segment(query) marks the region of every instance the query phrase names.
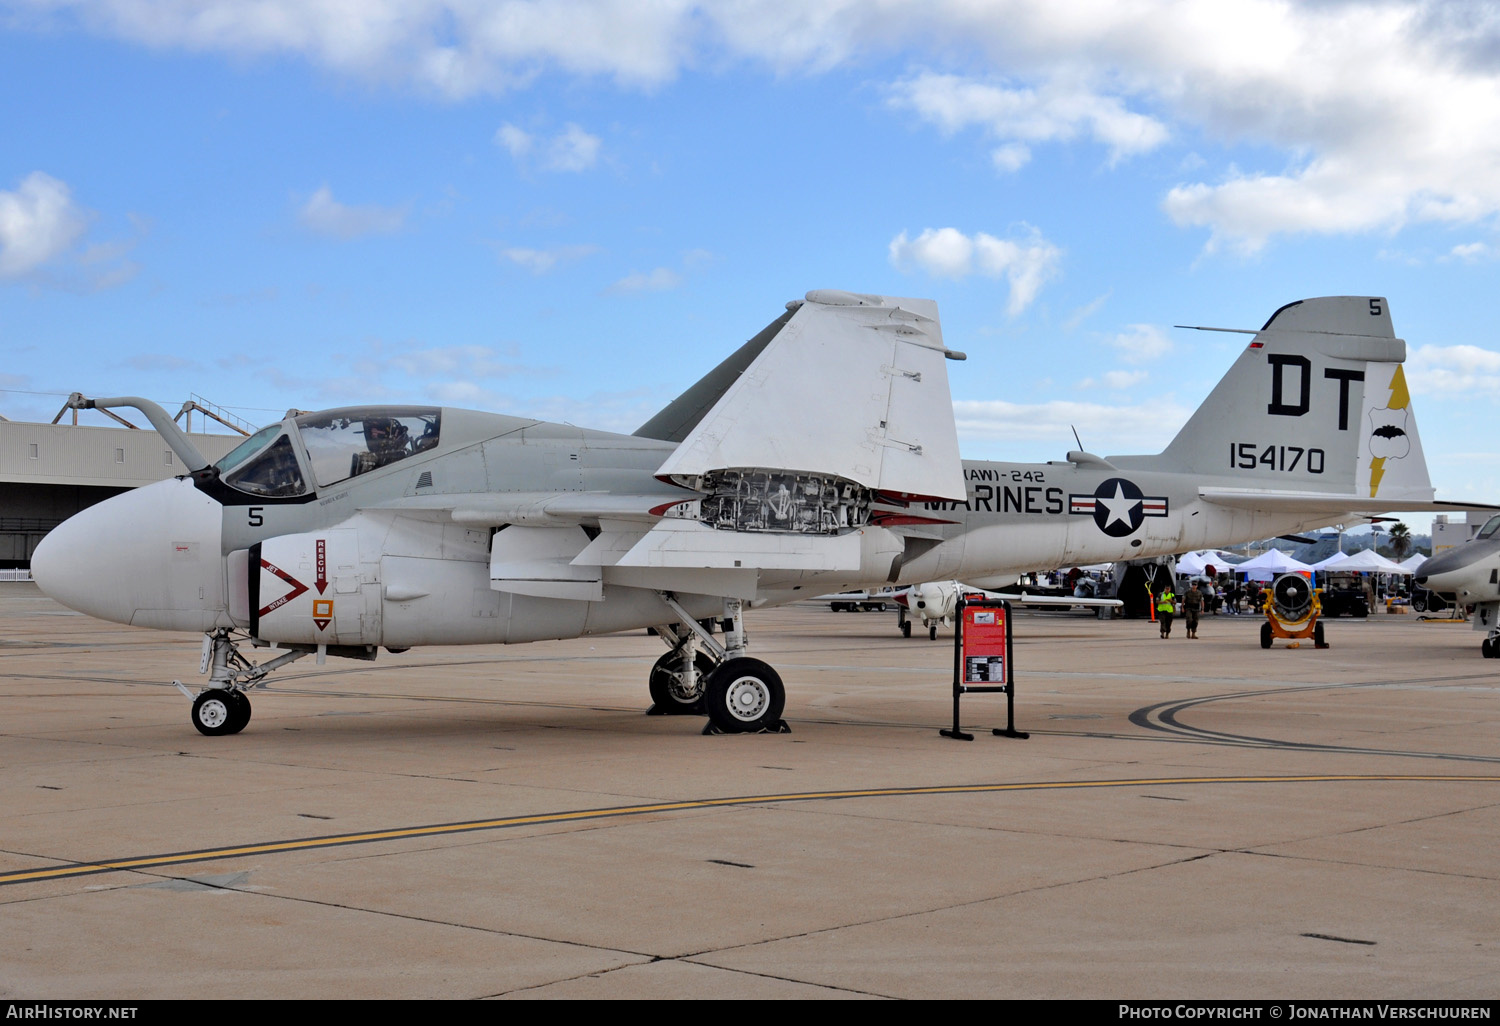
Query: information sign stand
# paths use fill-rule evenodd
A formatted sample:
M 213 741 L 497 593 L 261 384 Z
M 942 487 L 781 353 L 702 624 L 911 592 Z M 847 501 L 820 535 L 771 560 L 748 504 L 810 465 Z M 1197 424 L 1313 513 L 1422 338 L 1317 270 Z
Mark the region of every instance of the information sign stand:
M 1029 733 L 1017 731 L 1014 726 L 1014 668 L 1011 605 L 1007 600 L 981 598 L 961 599 L 957 602 L 953 691 L 953 728 L 939 730 L 942 736 L 968 741 L 974 736 L 960 730 L 960 699 L 964 693 L 1005 693 L 1007 697 L 1007 728 L 991 730 L 993 735 L 1024 739 L 1029 738 Z

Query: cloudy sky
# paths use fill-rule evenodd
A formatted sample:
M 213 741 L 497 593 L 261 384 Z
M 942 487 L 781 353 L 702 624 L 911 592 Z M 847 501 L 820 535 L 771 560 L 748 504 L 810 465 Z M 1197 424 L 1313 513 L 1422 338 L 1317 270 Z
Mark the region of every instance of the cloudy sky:
M 50 421 L 67 393 L 149 395 L 174 409 L 193 392 L 260 424 L 286 410 L 372 401 L 435 401 L 629 431 L 809 289 L 827 287 L 937 299 L 948 344 L 971 355 L 951 368 L 965 456 L 1033 460 L 1062 458 L 1076 426 L 1087 449 L 1108 453 L 1160 450 L 1235 357 L 1242 337 L 1176 330 L 1174 323 L 1255 328 L 1286 301 L 1327 294 L 1385 295 L 1409 349 L 1408 374 L 1434 480 L 1443 497 L 1500 501 L 1497 213 L 1500 209 L 1500 13 L 1485 3 L 1011 0 L 725 0 L 0 0 L 0 415 Z

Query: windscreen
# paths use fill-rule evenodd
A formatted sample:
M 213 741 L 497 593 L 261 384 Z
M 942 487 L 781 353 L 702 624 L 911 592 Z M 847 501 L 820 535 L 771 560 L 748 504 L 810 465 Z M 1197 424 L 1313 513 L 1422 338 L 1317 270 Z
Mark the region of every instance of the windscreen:
M 299 464 L 289 437 L 283 433 L 271 445 L 225 477 L 225 483 L 240 491 L 255 495 L 273 497 L 287 497 L 305 494 L 306 487 Z M 274 430 L 281 430 L 278 424 Z
M 271 442 L 281 430 L 280 422 L 261 429 L 249 437 L 214 465 L 222 474 L 240 465 Z

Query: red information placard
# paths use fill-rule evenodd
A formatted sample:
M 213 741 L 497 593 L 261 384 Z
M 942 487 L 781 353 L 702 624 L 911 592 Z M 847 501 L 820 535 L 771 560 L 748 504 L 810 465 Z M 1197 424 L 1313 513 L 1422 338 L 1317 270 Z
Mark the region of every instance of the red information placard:
M 1006 684 L 1008 680 L 1006 661 L 1006 609 L 998 606 L 966 606 L 963 612 L 962 639 L 962 685 L 997 686 Z

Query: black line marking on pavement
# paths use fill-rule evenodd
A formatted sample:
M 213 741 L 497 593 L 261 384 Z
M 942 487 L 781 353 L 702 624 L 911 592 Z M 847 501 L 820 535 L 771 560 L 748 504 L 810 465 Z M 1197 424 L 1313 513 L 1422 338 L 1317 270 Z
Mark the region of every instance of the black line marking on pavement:
M 1346 938 L 1318 933 L 1307 932 L 1300 935 L 1307 938 L 1324 940 L 1348 944 L 1371 946 L 1375 946 L 1378 942 L 1366 940 Z
M 1253 691 L 1242 691 L 1160 703 L 1140 708 L 1130 713 L 1129 720 L 1134 726 L 1183 739 L 1241 747 L 1266 748 L 1287 751 L 1304 751 L 1331 754 L 1354 754 L 1479 763 L 1500 763 L 1500 756 L 1372 748 L 1288 741 L 1280 739 L 1237 734 L 1190 726 L 1179 721 L 1180 714 L 1198 707 L 1227 700 L 1260 698 L 1312 692 L 1375 688 L 1385 686 L 1439 683 L 1468 677 L 1443 676 L 1385 681 L 1319 684 Z
M 837 790 L 713 798 L 598 808 L 310 837 L 98 861 L 0 873 L 0 886 L 249 856 L 475 832 L 706 809 L 881 797 L 957 795 L 1007 792 L 1221 784 L 1367 782 L 1500 783 L 1500 776 L 1415 774 L 1307 774 L 1179 777 L 1081 781 L 1054 781 Z

